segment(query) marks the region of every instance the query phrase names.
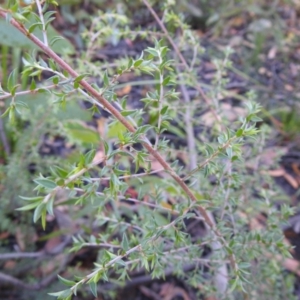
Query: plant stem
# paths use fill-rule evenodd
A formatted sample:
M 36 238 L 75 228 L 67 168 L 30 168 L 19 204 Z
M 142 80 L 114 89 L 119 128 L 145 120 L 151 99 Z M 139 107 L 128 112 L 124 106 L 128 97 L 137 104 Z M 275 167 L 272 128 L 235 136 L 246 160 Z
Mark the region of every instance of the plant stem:
M 176 44 L 171 37 L 167 29 L 164 24 L 160 19 L 150 4 L 147 0 L 143 0 L 143 2 L 148 9 L 151 13 L 158 24 L 164 33 L 169 42 L 182 63 L 187 72 L 190 72 L 190 68 L 187 62 L 180 51 Z M 220 118 L 215 111 L 211 106 L 211 102 L 208 98 L 204 92 L 202 88 L 194 78 L 192 76 L 194 87 L 199 93 L 203 99 L 209 107 L 213 115 L 217 122 L 221 124 L 221 122 Z
M 45 47 L 46 45 L 48 48 L 48 41 L 46 29 L 44 18 L 42 10 L 41 4 L 39 0 L 37 0 L 35 1 L 37 6 L 40 18 L 42 25 L 42 30 Z

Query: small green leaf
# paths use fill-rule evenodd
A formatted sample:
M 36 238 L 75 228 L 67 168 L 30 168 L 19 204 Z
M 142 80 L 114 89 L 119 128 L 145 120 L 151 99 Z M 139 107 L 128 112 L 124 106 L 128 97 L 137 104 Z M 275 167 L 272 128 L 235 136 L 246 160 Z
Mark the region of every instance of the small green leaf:
M 65 38 L 61 36 L 54 36 L 50 41 L 50 46 L 53 46 L 57 41 L 61 40 L 65 40 Z
M 127 69 L 130 69 L 133 65 L 133 59 L 130 57 L 128 61 Z
M 93 160 L 95 156 L 96 152 L 96 151 L 97 150 L 93 149 L 91 150 L 84 155 L 84 158 L 85 162 L 84 160 L 85 165 L 86 165 L 90 164 Z
M 161 115 L 167 114 L 165 113 L 167 112 L 169 107 L 168 106 L 167 104 L 166 106 L 164 106 L 161 110 Z
M 10 105 L 1 116 L 1 118 L 3 118 L 8 115 L 9 115 L 11 107 Z
M 46 213 L 46 204 L 44 203 L 40 203 L 36 208 L 34 212 L 33 219 L 34 223 L 36 223 L 39 219 L 45 210 Z
M 150 48 L 150 47 L 145 50 L 145 51 L 151 54 L 152 56 L 157 57 L 158 55 L 158 53 L 156 49 L 152 48 Z
M 85 73 L 80 75 L 74 79 L 74 82 L 79 82 L 86 77 L 92 75 L 88 73 Z
M 134 62 L 134 67 L 137 68 L 142 64 L 143 60 L 144 59 L 140 59 Z
M 105 141 L 103 141 L 104 151 L 105 151 L 105 155 L 108 155 L 109 150 L 109 146 L 107 142 Z
M 30 90 L 32 91 L 36 89 L 36 83 L 34 79 L 32 79 L 30 86 Z
M 135 110 L 124 110 L 122 111 L 121 112 L 122 116 L 128 116 L 133 114 L 137 111 Z
M 115 259 L 117 256 L 114 254 L 106 250 L 105 252 L 106 254 L 109 258 L 110 259 Z
M 127 251 L 129 248 L 129 242 L 126 234 L 124 231 L 122 239 L 121 246 L 124 251 Z
M 16 106 L 20 106 L 28 109 L 29 108 L 28 104 L 24 102 L 19 100 L 19 102 L 18 100 L 15 104 Z
M 47 29 L 49 25 L 50 25 L 53 20 L 55 20 L 55 17 L 51 17 L 53 18 L 49 18 L 49 21 L 48 19 L 46 23 L 45 21 L 45 28 Z
M 49 168 L 51 169 L 51 170 L 54 175 L 59 177 L 61 178 L 65 178 L 67 177 L 69 173 L 68 171 L 63 169 L 63 168 L 57 166 L 53 166 Z
M 123 266 L 126 266 L 126 263 L 121 259 L 118 260 L 114 263 L 119 265 Z
M 17 69 L 14 69 L 10 74 L 7 81 L 7 88 L 10 93 L 12 93 L 12 91 L 15 87 L 17 82 Z
M 57 85 L 59 82 L 59 77 L 56 75 L 52 77 L 52 80 L 53 84 Z
M 169 50 L 168 47 L 165 46 L 160 49 L 161 51 L 161 56 L 164 57 Z
M 65 290 L 53 293 L 49 293 L 50 296 L 53 296 L 59 298 L 57 299 L 68 300 L 72 298 L 70 298 L 72 295 L 72 291 L 69 289 L 67 289 Z
M 73 286 L 77 283 L 76 282 L 68 280 L 64 278 L 59 275 L 57 275 L 58 278 L 64 285 L 69 286 Z
M 104 72 L 103 81 L 104 87 L 110 86 L 109 85 L 109 80 L 107 71 Z
M 232 152 L 232 147 L 227 147 L 226 150 L 226 152 L 229 158 L 232 158 L 233 150 Z
M 236 133 L 237 138 L 238 137 L 241 137 L 243 135 L 244 131 L 241 127 Z
M 52 197 L 47 201 L 46 205 L 46 209 L 49 214 L 53 216 L 54 214 L 53 207 L 54 201 L 54 197 Z
M 9 114 L 9 121 L 13 124 L 15 121 L 15 112 L 16 108 L 15 110 L 15 105 L 11 105 L 10 107 Z
M 141 126 L 136 130 L 135 135 L 136 135 L 140 134 L 145 133 L 152 128 L 154 127 L 151 125 L 143 125 Z
M 27 201 L 32 202 L 36 202 L 40 201 L 44 199 L 44 197 L 27 197 L 19 196 L 21 199 Z
M 35 179 L 34 182 L 41 186 L 46 187 L 44 188 L 54 189 L 57 185 L 54 181 L 44 178 L 37 178 L 39 179 Z
M 93 281 L 92 280 L 89 284 L 90 289 L 92 293 L 94 296 L 95 297 L 97 298 L 97 283 L 96 283 Z
M 41 22 L 37 22 L 39 23 L 35 23 L 31 25 L 28 29 L 29 33 L 32 33 L 37 27 L 41 29 L 42 29 L 43 25 Z
M 163 80 L 162 85 L 165 86 L 170 82 L 171 77 L 169 76 L 167 77 Z
M 93 144 L 98 145 L 100 141 L 99 133 L 94 129 L 87 126 L 83 123 L 79 121 L 66 121 L 64 125 L 65 130 L 66 130 L 71 138 L 76 141 L 85 144 Z
M 24 211 L 31 210 L 35 208 L 39 205 L 39 202 L 35 202 L 30 204 L 29 204 L 22 207 L 15 209 L 19 211 Z
M 41 217 L 41 222 L 43 230 L 47 229 L 46 228 L 46 210 L 42 210 Z

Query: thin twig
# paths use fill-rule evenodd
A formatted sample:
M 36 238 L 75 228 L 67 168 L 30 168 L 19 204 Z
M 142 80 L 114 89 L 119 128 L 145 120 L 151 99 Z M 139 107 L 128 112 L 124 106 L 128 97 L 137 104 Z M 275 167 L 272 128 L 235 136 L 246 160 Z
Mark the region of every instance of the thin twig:
M 11 153 L 10 148 L 10 146 L 6 135 L 4 126 L 3 121 L 3 120 L 0 115 L 0 133 L 1 139 L 4 149 L 6 156 L 7 157 L 9 157 L 10 153 Z
M 59 268 L 43 279 L 38 283 L 34 284 L 29 284 L 22 281 L 10 275 L 5 274 L 1 272 L 0 273 L 0 284 L 3 283 L 7 283 L 17 287 L 29 290 L 39 290 L 47 286 L 52 282 L 57 279 L 57 274 L 64 270 L 67 264 L 68 264 L 72 257 L 71 255 L 67 255 L 64 260 L 60 264 Z
M 197 168 L 197 158 L 196 143 L 194 133 L 194 129 L 193 127 L 191 113 L 189 105 L 190 103 L 190 98 L 186 88 L 184 84 L 180 84 L 180 86 L 183 98 L 187 106 L 186 110 L 184 115 L 187 135 L 187 140 L 189 155 L 189 171 L 191 172 Z M 223 260 L 220 265 L 217 269 L 214 275 L 215 286 L 220 293 L 224 293 L 228 286 L 228 272 L 226 264 Z M 211 247 L 213 252 L 220 251 L 225 252 L 222 248 L 221 243 L 215 237 L 214 232 L 213 235 L 214 239 L 211 243 Z M 207 213 L 210 218 L 211 222 L 215 224 L 215 220 L 213 215 L 209 210 Z M 200 190 L 199 179 L 196 182 L 196 189 Z M 180 79 L 182 79 L 179 71 L 177 67 L 177 72 Z M 209 231 L 210 229 L 206 223 L 204 223 L 207 230 Z
M 190 98 L 187 90 L 185 85 L 181 83 L 180 86 L 181 91 L 184 101 L 186 104 L 186 108 L 184 116 L 186 128 L 187 138 L 187 143 L 189 155 L 189 170 L 192 170 L 197 167 L 197 156 L 196 145 L 193 126 L 192 123 L 192 118 L 190 106 Z M 182 77 L 179 70 L 177 68 L 177 72 L 180 79 L 182 79 Z
M 151 203 L 139 200 L 134 198 L 123 196 L 117 196 L 117 199 L 121 200 L 125 200 L 131 202 L 157 209 L 162 210 L 168 211 L 175 214 L 180 214 L 180 212 L 176 210 L 172 209 L 166 207 Z M 85 190 L 80 188 L 74 188 L 75 191 L 83 193 L 85 192 Z M 106 196 L 104 193 L 100 192 L 96 192 L 94 193 L 100 196 Z M 205 220 L 203 219 L 201 218 L 201 220 Z
M 62 271 L 63 271 L 74 255 L 67 255 L 61 263 L 59 267 L 52 273 L 43 279 L 39 283 L 33 284 L 29 284 L 22 281 L 10 275 L 5 274 L 0 272 L 0 285 L 3 283 L 7 283 L 18 287 L 30 290 L 39 290 L 47 286 L 52 282 L 57 279 L 57 274 Z M 30 258 L 37 258 L 37 260 L 41 260 L 50 255 L 55 255 L 61 253 L 70 242 L 71 240 L 71 236 L 67 236 L 65 240 L 49 252 L 45 251 L 29 253 L 19 253 L 1 254 L 0 259 L 9 259 Z
M 164 171 L 164 169 L 162 168 L 160 169 L 149 172 L 134 174 L 126 175 L 117 177 L 119 178 L 117 179 L 128 179 L 142 177 L 150 175 L 159 173 Z M 100 178 L 89 178 L 89 180 L 93 181 L 110 180 L 111 180 L 111 177 L 102 177 Z
M 49 256 L 53 256 L 58 254 L 62 252 L 65 248 L 71 241 L 71 236 L 67 236 L 64 241 L 59 244 L 54 248 L 50 251 L 42 250 L 44 251 L 34 252 L 24 252 L 6 253 L 0 254 L 0 260 L 14 259 L 33 258 L 37 258 Z
M 120 221 L 116 219 L 111 219 L 113 218 L 99 216 L 98 219 L 110 222 L 118 223 L 120 225 L 124 225 L 128 227 L 134 228 L 139 231 L 143 232 L 146 231 L 142 228 L 136 225 L 131 224 L 123 221 Z
M 180 51 L 176 44 L 171 37 L 167 29 L 164 24 L 160 19 L 150 4 L 147 0 L 143 0 L 143 2 L 148 9 L 151 13 L 158 24 L 166 36 L 166 37 L 173 48 L 175 52 L 184 66 L 187 72 L 190 72 L 190 68 L 187 62 Z M 217 122 L 221 124 L 221 122 L 220 117 L 216 114 L 215 110 L 211 108 L 211 102 L 208 98 L 204 92 L 202 88 L 194 78 L 192 76 L 193 80 L 194 87 L 199 93 L 203 99 L 209 107 L 213 115 Z
M 40 1 L 38 0 L 35 1 L 37 6 L 40 18 L 42 25 L 42 30 L 43 38 L 45 46 L 49 47 L 48 46 L 48 41 L 46 29 L 43 13 Z
M 45 254 L 42 250 L 41 252 L 22 252 L 10 253 L 6 253 L 0 254 L 0 260 L 16 259 L 29 258 L 35 258 L 43 256 Z
M 231 143 L 238 137 L 234 136 L 233 137 L 229 139 L 226 143 L 221 146 L 209 157 L 203 162 L 200 164 L 199 164 L 192 170 L 183 178 L 181 179 L 184 181 L 188 180 L 189 178 L 200 170 L 210 162 L 224 150 L 228 147 L 230 147 Z
M 14 97 L 26 95 L 31 94 L 35 94 L 41 90 L 42 89 L 51 89 L 56 88 L 60 85 L 58 84 L 53 84 L 48 86 L 36 88 L 37 89 L 23 91 L 17 92 L 14 95 Z M 10 93 L 5 93 L 4 95 L 0 96 L 0 100 L 3 100 L 12 97 L 12 94 Z
M 158 121 L 157 125 L 158 131 L 156 135 L 154 149 L 156 150 L 158 146 L 160 135 L 161 126 L 162 120 L 162 116 L 161 112 L 163 104 L 164 93 L 163 84 L 164 78 L 162 72 L 164 71 L 160 70 L 162 71 L 159 71 L 159 82 L 160 90 L 158 102 Z M 162 62 L 162 58 L 160 54 L 159 56 L 159 64 L 163 63 Z

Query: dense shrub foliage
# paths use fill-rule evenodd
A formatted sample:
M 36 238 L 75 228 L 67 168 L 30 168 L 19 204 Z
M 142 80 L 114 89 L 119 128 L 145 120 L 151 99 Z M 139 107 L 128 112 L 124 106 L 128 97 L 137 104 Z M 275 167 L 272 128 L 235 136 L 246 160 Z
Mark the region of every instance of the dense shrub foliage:
M 85 248 L 97 248 L 97 253 L 92 271 L 67 271 L 68 255 L 58 278 L 66 288 L 50 294 L 60 299 L 69 299 L 84 292 L 88 288 L 95 297 L 102 292 L 106 281 L 120 287 L 137 271 L 151 274 L 152 278 L 164 278 L 169 272 L 185 280 L 200 296 L 214 295 L 220 299 L 281 299 L 291 295 L 293 287 L 290 277 L 282 275 L 283 263 L 290 254 L 282 234 L 281 225 L 294 211 L 280 200 L 281 195 L 265 171 L 271 167 L 263 161 L 271 129 L 258 116 L 260 108 L 253 90 L 235 96 L 226 90 L 232 65 L 231 58 L 234 52 L 230 47 L 224 47 L 216 54 L 206 53 L 196 33 L 190 29 L 173 1 L 164 1 L 158 14 L 147 0 L 142 1 L 148 16 L 157 22 L 153 27 L 138 27 L 131 16 L 126 16 L 125 4 L 117 6 L 116 12 L 99 11 L 88 20 L 82 35 L 85 49 L 74 57 L 74 46 L 53 34 L 57 2 L 53 1 L 37 1 L 19 6 L 19 1 L 12 1 L 5 7 L 0 7 L 1 23 L 10 35 L 19 34 L 22 62 L 3 80 L 0 97 L 6 104 L 2 117 L 7 131 L 13 140 L 14 148 L 1 172 L 3 189 L 0 214 L 3 229 L 14 231 L 8 212 L 15 208 L 14 216 L 23 216 L 28 235 L 32 230 L 31 217 L 45 229 L 51 216 L 55 216 L 66 241 L 63 248 L 74 254 Z M 146 44 L 143 51 L 115 59 L 97 58 L 98 50 L 112 43 L 116 48 L 123 41 Z M 210 83 L 202 83 L 199 72 L 208 55 L 213 72 Z M 50 140 L 61 141 L 62 146 L 49 155 L 42 151 Z M 142 89 L 140 99 L 129 94 L 135 85 Z M 262 213 L 266 217 L 263 224 L 257 224 L 256 217 Z M 12 46 L 18 42 L 12 39 Z

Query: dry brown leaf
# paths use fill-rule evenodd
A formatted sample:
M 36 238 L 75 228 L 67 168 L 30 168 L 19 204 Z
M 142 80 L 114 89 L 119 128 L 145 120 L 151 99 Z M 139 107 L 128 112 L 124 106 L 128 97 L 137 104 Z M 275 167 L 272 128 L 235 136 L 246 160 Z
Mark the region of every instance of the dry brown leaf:
M 199 30 L 194 30 L 194 32 L 198 37 L 202 38 L 205 34 L 203 31 L 198 29 Z
M 300 65 L 292 63 L 290 63 L 290 69 L 289 69 L 292 76 L 294 77 L 298 76 L 300 69 Z
M 162 169 L 162 166 L 161 165 L 156 159 L 152 158 L 151 163 L 151 170 L 154 171 L 158 171 Z M 164 177 L 168 174 L 167 173 L 161 172 L 159 172 L 162 177 Z
M 275 46 L 271 48 L 268 53 L 268 59 L 274 59 L 276 57 L 277 51 L 277 47 Z
M 125 72 L 127 73 L 123 73 L 118 79 L 118 82 L 123 83 L 128 82 L 132 80 L 135 80 L 136 78 L 134 72 Z
M 107 130 L 107 119 L 103 117 L 102 117 L 98 119 L 97 120 L 97 131 L 102 139 L 105 138 Z
M 266 74 L 267 70 L 266 68 L 262 67 L 261 66 L 258 70 L 258 72 L 261 76 L 262 75 Z
M 260 161 L 264 166 L 271 166 L 273 165 L 275 160 L 279 157 L 287 153 L 288 152 L 288 148 L 287 147 L 283 147 L 273 146 L 275 147 L 271 147 L 267 148 L 259 155 Z
M 300 183 L 300 171 L 299 167 L 297 163 L 292 163 L 292 168 L 294 172 L 296 175 L 296 179 L 299 185 Z
M 289 183 L 294 189 L 297 189 L 299 186 L 298 182 L 294 177 L 289 174 L 285 172 L 283 175 L 283 176 Z
M 125 194 L 126 198 L 128 195 L 128 197 L 135 198 L 137 199 L 138 197 L 138 193 L 134 188 L 130 187 L 126 190 Z
M 290 92 L 294 91 L 294 87 L 293 86 L 289 84 L 285 84 L 284 86 L 285 90 L 289 91 Z
M 139 289 L 142 293 L 143 294 L 148 298 L 155 300 L 161 300 L 161 299 L 158 294 L 155 293 L 155 292 L 148 288 L 144 286 L 140 286 Z
M 228 103 L 221 103 L 220 106 L 220 116 L 225 117 L 231 122 L 237 121 L 239 117 L 244 116 L 245 116 L 247 112 L 244 108 L 240 107 L 234 107 Z M 207 126 L 211 127 L 212 126 L 216 123 L 214 114 L 210 111 L 208 111 L 208 112 L 202 115 L 201 118 L 202 122 Z
M 117 90 L 116 92 L 117 96 L 121 97 L 125 95 L 129 94 L 132 88 L 132 86 L 130 85 L 126 85 L 126 86 L 122 88 Z
M 7 232 L 4 232 L 0 233 L 0 240 L 5 239 L 10 235 L 9 232 L 5 231 Z
M 241 107 L 234 107 L 228 103 L 222 103 L 221 106 L 221 116 L 226 116 L 229 121 L 232 122 L 236 121 L 240 117 L 246 116 L 247 113 L 245 109 Z
M 104 151 L 100 150 L 98 150 L 95 155 L 94 160 L 93 158 L 93 163 L 97 161 L 99 161 L 103 159 L 104 159 L 105 155 Z
M 246 19 L 241 16 L 238 16 L 233 18 L 229 21 L 229 25 L 236 27 L 239 27 L 244 24 L 245 20 Z
M 183 289 L 179 287 L 175 287 L 173 284 L 169 283 L 166 283 L 161 286 L 161 288 L 160 295 L 162 296 L 162 300 L 171 300 L 177 296 L 181 296 L 184 300 L 190 300 L 190 298 L 186 291 Z
M 269 175 L 273 177 L 277 177 L 284 176 L 285 172 L 285 170 L 281 168 L 279 169 L 273 170 L 269 170 L 262 173 L 267 173 Z
M 297 260 L 289 258 L 286 258 L 283 263 L 283 264 L 287 270 L 291 271 L 299 276 L 300 276 L 300 264 Z
M 178 151 L 176 155 L 176 159 L 180 159 L 181 160 L 187 165 L 188 165 L 190 158 L 188 153 L 184 151 Z
M 3 268 L 3 269 L 7 270 L 11 270 L 15 269 L 17 262 L 14 260 L 9 260 L 5 262 Z
M 54 237 L 53 237 L 47 240 L 47 241 L 44 247 L 45 252 L 49 253 L 50 252 L 56 248 L 57 246 L 61 244 L 61 238 L 60 236 L 56 236 Z
M 24 233 L 20 228 L 21 227 L 17 227 L 15 235 L 16 240 L 20 250 L 23 252 L 25 249 L 25 241 L 26 237 Z

